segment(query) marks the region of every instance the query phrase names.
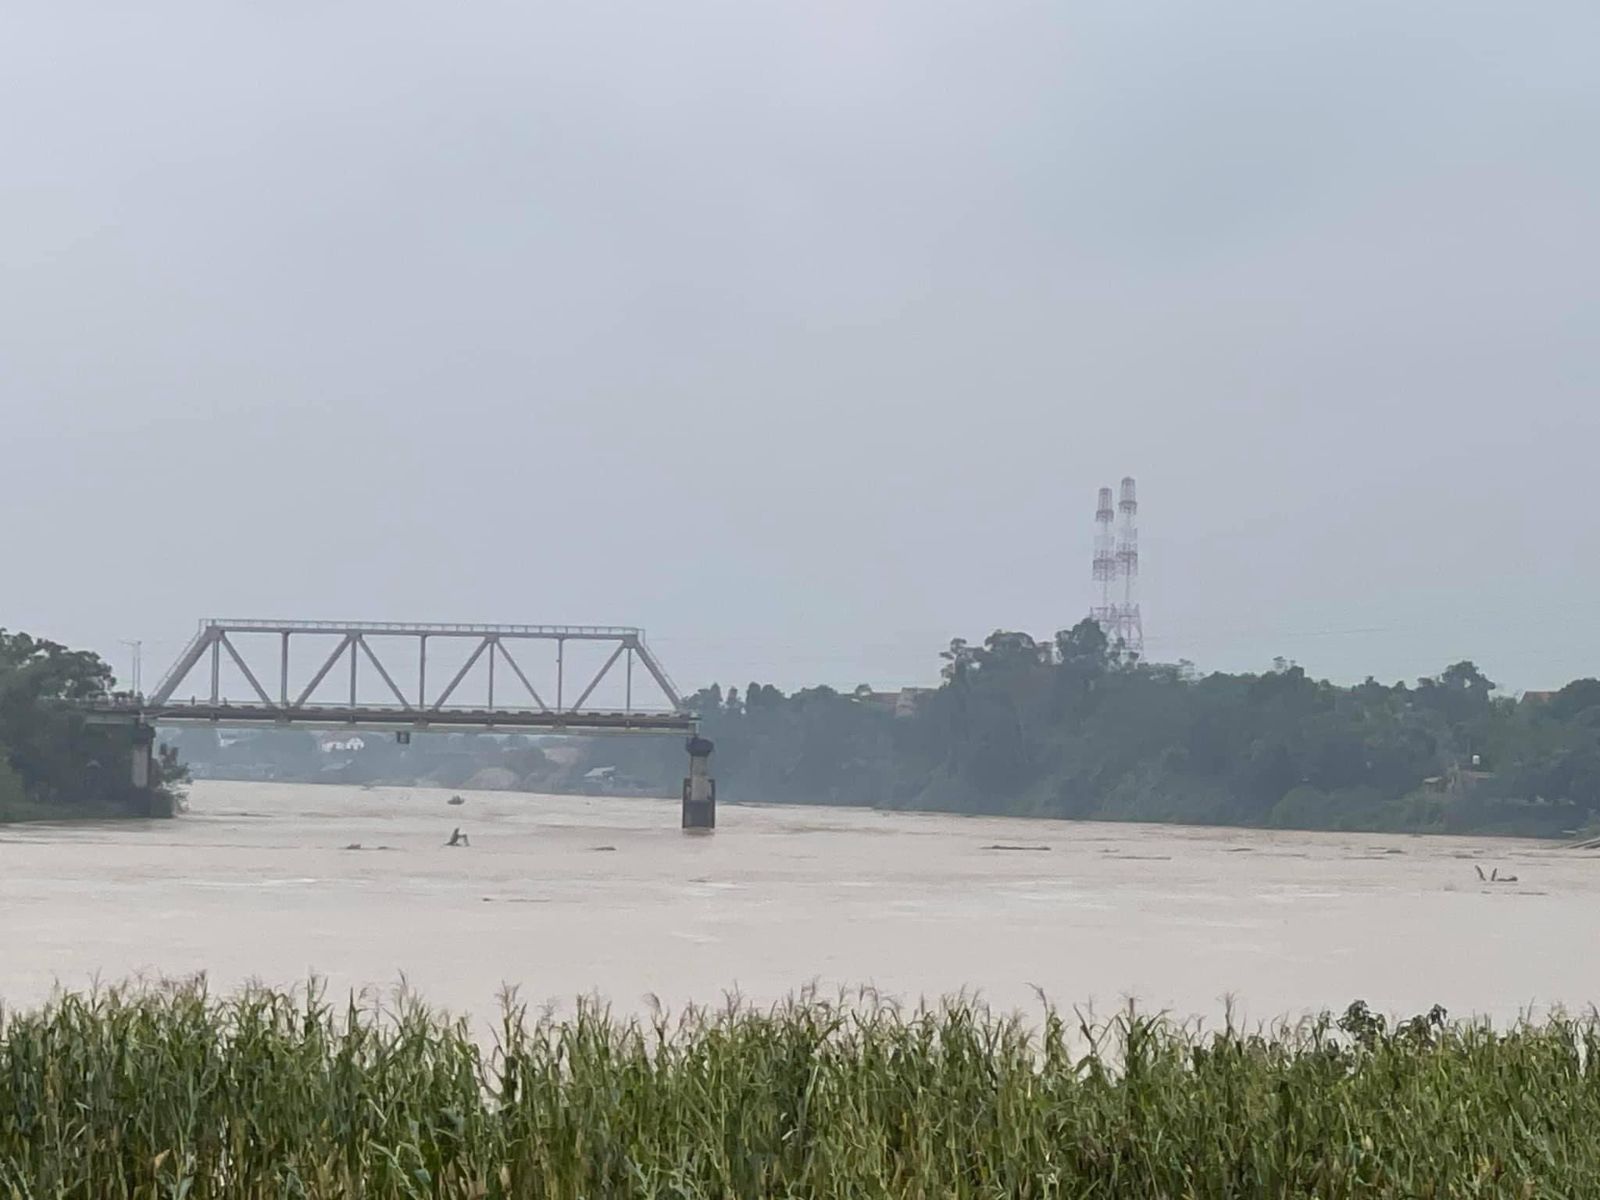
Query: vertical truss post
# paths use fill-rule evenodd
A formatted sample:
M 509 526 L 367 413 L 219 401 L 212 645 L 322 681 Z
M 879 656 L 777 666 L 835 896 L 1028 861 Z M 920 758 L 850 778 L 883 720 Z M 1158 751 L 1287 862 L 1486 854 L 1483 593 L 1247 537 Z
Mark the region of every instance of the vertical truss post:
M 357 673 L 359 657 L 358 646 L 362 639 L 360 634 L 352 634 L 349 641 L 350 665 L 350 678 L 349 705 L 353 712 L 357 706 Z
M 496 651 L 499 645 L 499 639 L 491 636 L 485 639 L 491 643 L 488 656 L 487 679 L 487 706 L 489 711 L 494 711 L 494 692 Z
M 418 698 L 417 703 L 419 709 L 427 708 L 426 691 L 426 655 L 428 635 L 424 632 L 419 638 Z
M 211 641 L 211 702 L 213 706 L 218 705 L 220 698 L 220 659 L 221 647 L 219 638 L 214 634 Z
M 557 667 L 558 673 L 556 699 L 557 697 L 556 712 L 560 713 L 563 709 L 564 661 L 564 652 L 565 638 L 557 638 L 557 645 L 558 649 L 557 656 Z
M 281 643 L 280 698 L 281 706 L 287 710 L 289 702 L 289 650 L 290 634 L 286 629 L 281 635 Z
M 625 713 L 631 714 L 632 673 L 633 667 L 633 651 L 630 644 L 627 651 L 625 695 Z

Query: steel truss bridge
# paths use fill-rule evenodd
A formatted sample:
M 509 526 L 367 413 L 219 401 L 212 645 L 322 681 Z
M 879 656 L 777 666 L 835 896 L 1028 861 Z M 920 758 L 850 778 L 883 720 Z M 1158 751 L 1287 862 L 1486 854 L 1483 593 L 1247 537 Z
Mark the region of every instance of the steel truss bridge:
M 132 720 L 141 725 L 189 723 L 345 726 L 381 730 L 541 730 L 581 732 L 694 733 L 697 721 L 637 628 L 608 626 L 437 624 L 250 620 L 207 620 L 149 696 L 127 695 L 95 707 L 98 718 Z M 592 658 L 609 653 L 595 672 L 578 674 L 583 685 L 569 701 L 569 651 L 582 649 Z M 291 669 L 294 649 L 304 650 L 313 647 L 315 669 L 304 675 Z M 635 704 L 635 668 L 641 668 L 646 706 Z M 540 644 L 553 659 L 524 670 Z

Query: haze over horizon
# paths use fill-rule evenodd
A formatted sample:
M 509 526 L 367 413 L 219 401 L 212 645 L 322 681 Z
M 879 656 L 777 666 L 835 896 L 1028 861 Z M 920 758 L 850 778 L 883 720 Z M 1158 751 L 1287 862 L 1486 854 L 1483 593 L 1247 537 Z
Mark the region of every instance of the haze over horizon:
M 1067 628 L 1088 611 L 1095 489 L 1130 473 L 1141 485 L 1142 598 L 1151 658 L 1257 670 L 1281 654 L 1336 680 L 1416 678 L 1468 656 L 1509 690 L 1600 674 L 1600 538 L 1589 487 L 1600 365 L 1593 334 L 1600 267 L 1600 89 L 1592 64 L 1600 7 L 1571 0 L 1518 8 L 1466 0 L 1407 4 L 953 3 L 527 6 L 491 0 L 463 9 L 395 2 L 262 8 L 156 1 L 133 9 L 88 3 L 11 6 L 0 21 L 0 154 L 0 383 L 7 466 L 0 473 L 0 625 L 95 648 L 124 669 L 123 638 L 144 640 L 146 678 L 168 665 L 202 616 L 641 624 L 680 684 L 929 683 L 950 637 Z

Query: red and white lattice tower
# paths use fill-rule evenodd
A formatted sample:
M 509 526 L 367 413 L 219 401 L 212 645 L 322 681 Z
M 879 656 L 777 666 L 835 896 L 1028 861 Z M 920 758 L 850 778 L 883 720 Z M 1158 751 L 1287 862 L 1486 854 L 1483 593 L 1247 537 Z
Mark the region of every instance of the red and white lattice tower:
M 1125 476 L 1121 481 L 1118 508 L 1117 548 L 1116 552 L 1118 572 L 1124 583 L 1121 611 L 1120 636 L 1127 650 L 1142 657 L 1143 653 L 1142 617 L 1136 594 L 1136 583 L 1139 571 L 1139 558 L 1136 519 L 1138 510 L 1135 479 Z
M 1125 477 L 1121 482 L 1116 512 L 1112 510 L 1110 488 L 1100 488 L 1098 501 L 1093 577 L 1100 590 L 1099 603 L 1090 610 L 1113 646 L 1120 642 L 1125 652 L 1143 657 L 1142 615 L 1136 594 L 1136 585 L 1139 569 L 1136 484 L 1132 477 Z M 1116 586 L 1118 579 L 1122 584 L 1119 595 Z
M 1114 513 L 1111 488 L 1102 486 L 1099 490 L 1096 517 L 1096 533 L 1094 545 L 1093 578 L 1098 594 L 1098 604 L 1092 607 L 1090 615 L 1108 634 L 1117 616 L 1117 606 L 1113 598 L 1113 588 L 1117 573 L 1117 562 L 1115 554 Z

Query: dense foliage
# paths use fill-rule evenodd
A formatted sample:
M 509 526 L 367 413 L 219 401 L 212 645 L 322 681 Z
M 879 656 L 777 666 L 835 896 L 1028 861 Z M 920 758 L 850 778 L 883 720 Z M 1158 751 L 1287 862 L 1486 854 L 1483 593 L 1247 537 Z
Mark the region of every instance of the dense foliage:
M 1262 674 L 1197 674 L 1190 665 L 1143 664 L 1123 656 L 1089 620 L 1045 643 L 1015 632 L 996 632 L 980 646 L 957 641 L 945 652 L 944 682 L 901 713 L 863 688 L 850 695 L 819 687 L 785 696 L 770 686 L 706 690 L 693 699 L 717 748 L 716 769 L 724 796 L 765 800 L 854 804 L 1042 816 L 1306 827 L 1520 832 L 1548 835 L 1585 827 L 1600 810 L 1600 680 L 1578 680 L 1543 703 L 1504 698 L 1470 661 L 1411 686 L 1368 681 L 1349 688 L 1313 679 L 1284 661 Z
M 129 767 L 131 734 L 127 727 L 89 725 L 79 705 L 108 697 L 114 673 L 97 655 L 26 635 L 0 630 L 0 821 L 25 817 L 56 818 L 149 813 L 152 796 L 132 787 Z M 165 752 L 157 766 L 164 779 L 155 793 L 166 806 L 185 777 L 174 756 Z
M 1449 1022 L 1439 1010 L 1392 1027 L 1357 1003 L 1337 1023 L 1326 1017 L 1265 1032 L 1200 1030 L 1129 1012 L 1100 1025 L 1068 1025 L 1051 1012 L 1037 1031 L 963 1001 L 907 1012 L 863 998 L 838 1005 L 807 998 L 764 1013 L 736 1006 L 643 1024 L 617 1021 L 592 1005 L 565 1022 L 509 1010 L 495 1051 L 486 1054 L 463 1026 L 408 1003 L 389 1019 L 359 1005 L 332 1011 L 317 998 L 258 992 L 219 1002 L 193 987 L 173 991 L 62 997 L 42 1011 L 9 1015 L 0 1032 L 0 1196 L 68 1198 L 244 1197 L 709 1197 L 1054 1198 L 1514 1197 L 1600 1195 L 1600 1030 L 1593 1020 L 1554 1019 L 1504 1030 Z

